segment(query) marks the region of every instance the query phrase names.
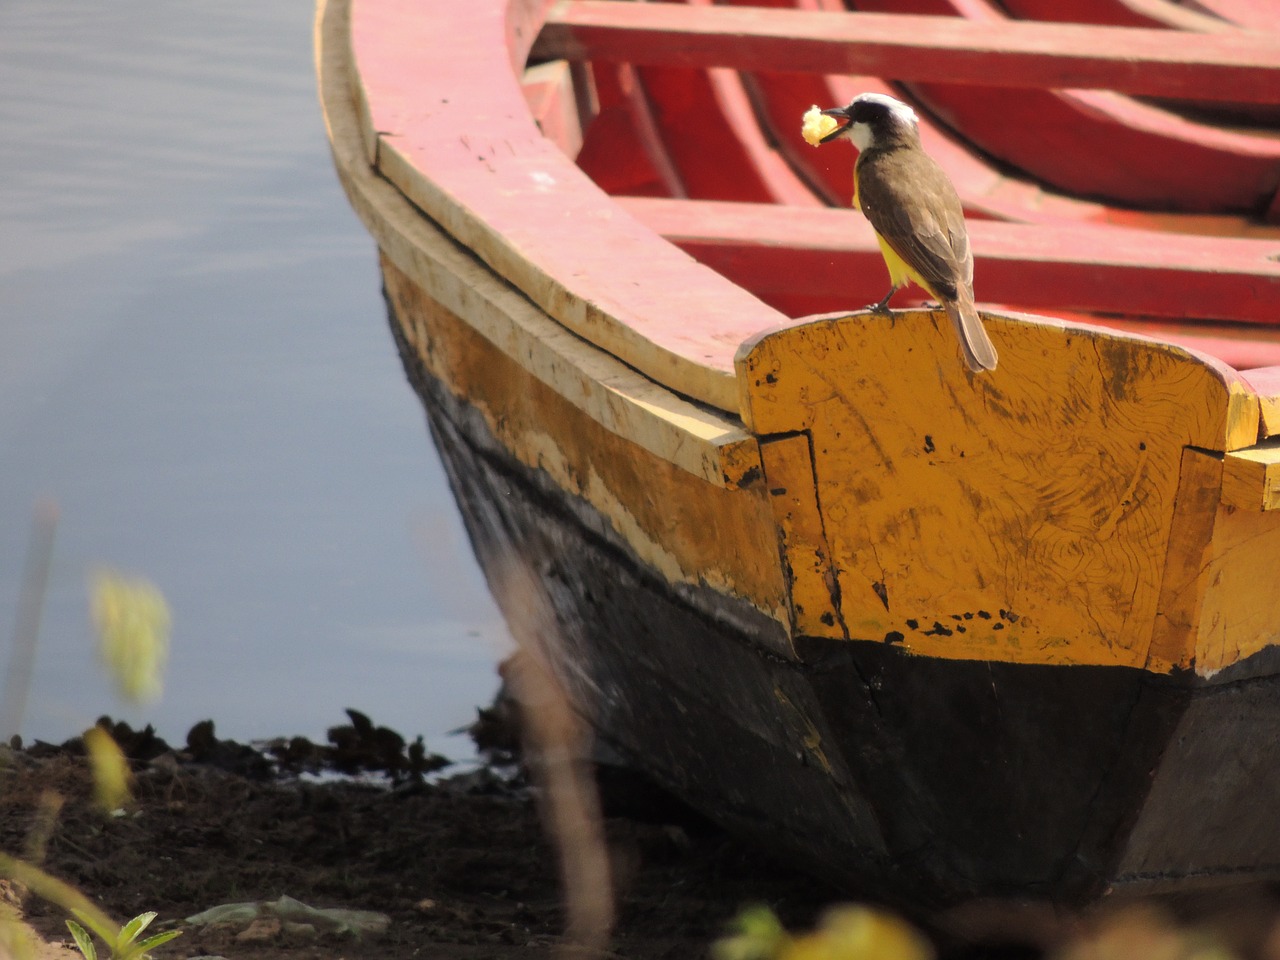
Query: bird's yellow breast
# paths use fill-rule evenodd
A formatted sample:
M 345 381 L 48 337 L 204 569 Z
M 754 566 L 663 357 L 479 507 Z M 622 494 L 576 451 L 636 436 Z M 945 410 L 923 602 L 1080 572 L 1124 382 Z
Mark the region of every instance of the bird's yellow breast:
M 893 286 L 900 286 L 912 281 L 927 292 L 932 298 L 937 299 L 938 295 L 919 273 L 912 268 L 888 243 L 873 226 L 874 233 Z M 858 194 L 858 183 L 857 168 L 855 163 L 854 176 L 854 192 L 852 203 L 854 209 L 862 212 Z

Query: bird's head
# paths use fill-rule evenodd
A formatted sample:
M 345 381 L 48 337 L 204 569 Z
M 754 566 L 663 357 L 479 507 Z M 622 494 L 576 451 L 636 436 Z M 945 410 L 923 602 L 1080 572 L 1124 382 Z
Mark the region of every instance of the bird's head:
M 842 125 L 821 139 L 825 143 L 846 137 L 861 151 L 899 141 L 918 137 L 918 118 L 910 106 L 887 95 L 876 93 L 862 93 L 847 106 L 821 110 L 822 114 L 840 120 Z

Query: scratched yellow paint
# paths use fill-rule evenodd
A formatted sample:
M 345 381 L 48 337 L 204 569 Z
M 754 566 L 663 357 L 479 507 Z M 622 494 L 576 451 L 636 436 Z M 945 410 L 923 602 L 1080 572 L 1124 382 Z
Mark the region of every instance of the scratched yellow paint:
M 998 370 L 975 377 L 966 372 L 945 314 L 914 311 L 819 320 L 762 336 L 739 351 L 738 366 L 744 421 L 762 437 L 803 433 L 812 441 L 815 493 L 836 576 L 843 628 L 837 623 L 826 635 L 886 641 L 923 655 L 1041 663 L 1146 665 L 1164 579 L 1184 447 L 1223 451 L 1253 444 L 1258 432 L 1258 402 L 1233 373 L 1165 345 L 1033 318 L 989 315 L 986 322 L 1002 358 Z
M 1217 515 L 1210 557 L 1205 573 L 1205 597 L 1195 640 L 1195 670 L 1204 675 L 1210 675 L 1270 645 L 1280 643 L 1280 511 L 1258 512 L 1223 505 Z
M 1196 653 L 1198 629 L 1209 584 L 1208 568 L 1213 546 L 1214 527 L 1221 499 L 1223 479 L 1223 460 L 1219 454 L 1187 446 L 1182 453 L 1180 474 L 1165 559 L 1164 571 L 1153 631 L 1145 667 L 1155 672 L 1166 672 L 1175 668 L 1185 669 L 1192 666 Z
M 818 636 L 842 636 L 842 631 L 837 622 L 840 614 L 833 595 L 835 584 L 829 549 L 822 528 L 822 516 L 817 502 L 807 436 L 793 433 L 761 444 L 760 453 L 768 484 L 768 492 L 783 549 L 784 572 L 789 585 L 789 609 L 792 629 L 797 635 Z
M 1248 511 L 1259 510 L 1280 510 L 1280 445 L 1272 444 L 1234 452 L 1226 456 L 1224 462 L 1223 503 Z
M 762 482 L 743 488 L 718 486 L 600 424 L 579 406 L 582 396 L 567 396 L 547 384 L 478 333 L 467 321 L 431 298 L 384 255 L 382 262 L 384 280 L 410 348 L 429 373 L 473 408 L 509 452 L 530 467 L 540 470 L 567 493 L 591 503 L 640 561 L 654 573 L 676 584 L 699 585 L 742 599 L 781 624 L 787 623 L 786 600 L 772 511 Z M 792 655 L 782 629 L 777 653 Z

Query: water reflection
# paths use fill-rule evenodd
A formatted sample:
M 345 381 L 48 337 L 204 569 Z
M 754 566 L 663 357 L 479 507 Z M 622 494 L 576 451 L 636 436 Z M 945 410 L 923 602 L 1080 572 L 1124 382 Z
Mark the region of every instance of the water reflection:
M 372 243 L 350 211 L 333 174 L 314 91 L 310 3 L 58 0 L 10 0 L 0 7 L 0 309 L 0 636 L 9 643 L 33 504 L 52 495 L 62 513 L 25 734 L 45 738 L 68 736 L 102 712 L 153 723 L 171 740 L 206 716 L 227 736 L 322 735 L 349 704 L 445 753 L 466 749 L 439 734 L 465 721 L 494 688 L 492 662 L 506 635 L 470 553 L 424 425 L 386 330 Z M 148 575 L 163 589 L 175 613 L 174 643 L 164 701 L 146 710 L 124 710 L 116 703 L 91 654 L 85 594 L 88 572 L 103 562 Z

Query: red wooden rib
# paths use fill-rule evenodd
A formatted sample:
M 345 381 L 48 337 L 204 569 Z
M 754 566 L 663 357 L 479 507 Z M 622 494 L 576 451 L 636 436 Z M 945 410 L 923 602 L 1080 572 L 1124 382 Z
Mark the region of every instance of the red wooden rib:
M 737 72 L 722 69 L 700 70 L 688 68 L 639 68 L 639 81 L 655 108 L 655 134 L 692 197 L 766 203 L 813 204 L 817 202 L 810 190 L 800 181 L 763 136 Z
M 879 14 L 852 14 L 730 7 L 693 7 L 663 3 L 632 3 L 615 0 L 563 0 L 553 8 L 535 49 L 535 56 L 612 60 L 644 64 L 828 73 L 871 74 L 906 79 L 1045 88 L 1101 88 L 1145 95 L 1227 101 L 1270 102 L 1280 78 L 1280 41 L 1271 35 L 1239 31 L 1213 37 L 1167 31 L 1021 22 L 973 23 L 961 18 Z
M 913 87 L 929 108 L 985 151 L 1059 188 L 1085 196 L 1102 196 L 1120 204 L 1197 212 L 1233 211 L 1265 216 L 1280 185 L 1280 139 L 1225 130 L 1111 92 L 1027 90 L 922 83 Z M 879 9 L 909 9 L 917 12 L 956 14 L 960 0 L 863 0 Z M 1046 26 L 1012 23 L 978 0 L 964 0 L 963 9 L 994 28 Z M 1180 45 L 1186 38 L 1170 31 L 1110 28 L 1105 36 L 1163 37 Z M 803 158 L 787 155 L 803 179 L 832 187 L 831 179 L 806 173 Z M 815 13 L 740 8 L 746 14 L 813 18 Z M 704 32 L 708 25 L 692 19 L 690 29 Z M 1097 28 L 1047 27 L 1078 33 Z M 762 84 L 757 91 L 766 97 L 777 95 Z M 1239 32 L 1229 31 L 1225 41 L 1238 41 Z M 826 14 L 841 20 L 850 14 Z M 736 45 L 741 36 L 725 37 Z M 663 3 L 663 9 L 686 9 Z M 1010 215 L 993 209 L 988 215 Z M 856 18 L 882 14 L 851 14 Z M 677 142 L 691 146 L 687 136 Z
M 969 225 L 976 261 L 976 292 L 981 300 L 1033 310 L 1070 310 L 1170 318 L 1280 324 L 1280 242 L 1237 238 L 1210 238 L 1076 225 L 1053 228 L 977 220 Z M 855 308 L 881 297 L 888 284 L 874 236 L 866 220 L 851 211 L 740 204 L 619 198 L 619 202 L 636 217 L 702 261 L 792 315 Z
M 1170 0 L 1076 0 L 1065 4 L 1055 0 L 999 0 L 998 9 L 1014 17 L 1053 22 L 1071 22 L 1121 26 L 1160 27 L 1208 33 L 1218 33 L 1238 29 L 1240 25 L 1219 17 L 1178 5 Z M 1174 112 L 1220 125 L 1280 126 L 1280 104 L 1218 104 L 1210 111 L 1187 101 L 1163 100 L 1160 105 Z M 1257 27 L 1273 32 L 1280 26 L 1273 9 L 1269 25 Z
M 945 168 L 955 184 L 970 216 L 1031 222 L 1062 221 L 1118 222 L 1129 226 L 1160 230 L 1205 231 L 1201 216 L 1114 210 L 1098 203 L 1052 193 L 1040 185 L 992 168 L 922 112 L 920 127 L 925 148 Z M 847 205 L 851 192 L 851 155 L 840 149 L 813 149 L 798 136 L 797 117 L 812 104 L 830 105 L 846 103 L 859 92 L 872 91 L 902 96 L 901 92 L 878 78 L 816 75 L 789 72 L 741 73 L 741 79 L 759 118 L 780 154 L 815 195 L 828 205 Z M 732 4 L 808 9 L 835 9 L 835 0 L 726 0 Z M 711 177 L 723 169 L 718 150 L 685 151 L 685 162 L 705 168 Z M 1216 223 L 1212 231 L 1230 233 L 1245 230 L 1247 224 L 1237 219 L 1233 224 Z M 625 151 L 607 151 L 606 163 L 627 161 Z M 598 182 L 607 182 L 604 171 L 594 166 L 590 170 Z M 694 192 L 699 199 L 714 198 Z M 639 191 L 613 190 L 619 194 Z
M 658 134 L 653 105 L 640 84 L 636 69 L 629 64 L 601 64 L 590 64 L 600 105 L 600 115 L 586 132 L 583 149 L 577 158 L 578 165 L 599 185 L 608 192 L 652 196 L 687 197 L 688 193 L 678 171 L 672 163 Z
M 1264 31 L 1275 31 L 1278 27 L 1278 15 L 1274 0 L 1197 0 L 1198 5 L 1212 14 L 1238 26 Z
M 1200 212 L 1232 211 L 1257 215 L 1265 212 L 1280 183 L 1280 139 L 1263 134 L 1230 130 L 1112 92 L 1095 90 L 1011 90 L 993 86 L 921 83 L 910 86 L 913 94 L 929 110 L 986 153 L 1056 188 L 1079 195 L 1104 197 L 1113 202 L 1161 209 Z M 995 27 L 1011 22 L 988 0 L 858 0 L 859 9 L 873 12 L 959 16 Z M 1227 26 L 1212 37 L 1200 35 L 1197 41 L 1208 48 L 1237 32 Z M 1198 35 L 1165 32 L 1161 35 L 1181 40 Z
M 1168 28 L 1206 32 L 1219 32 L 1232 26 L 1219 19 L 1176 4 L 1170 0 L 1072 0 L 1068 4 L 1058 0 L 1001 0 L 1001 7 L 1014 17 L 1042 21 L 1130 27 Z

